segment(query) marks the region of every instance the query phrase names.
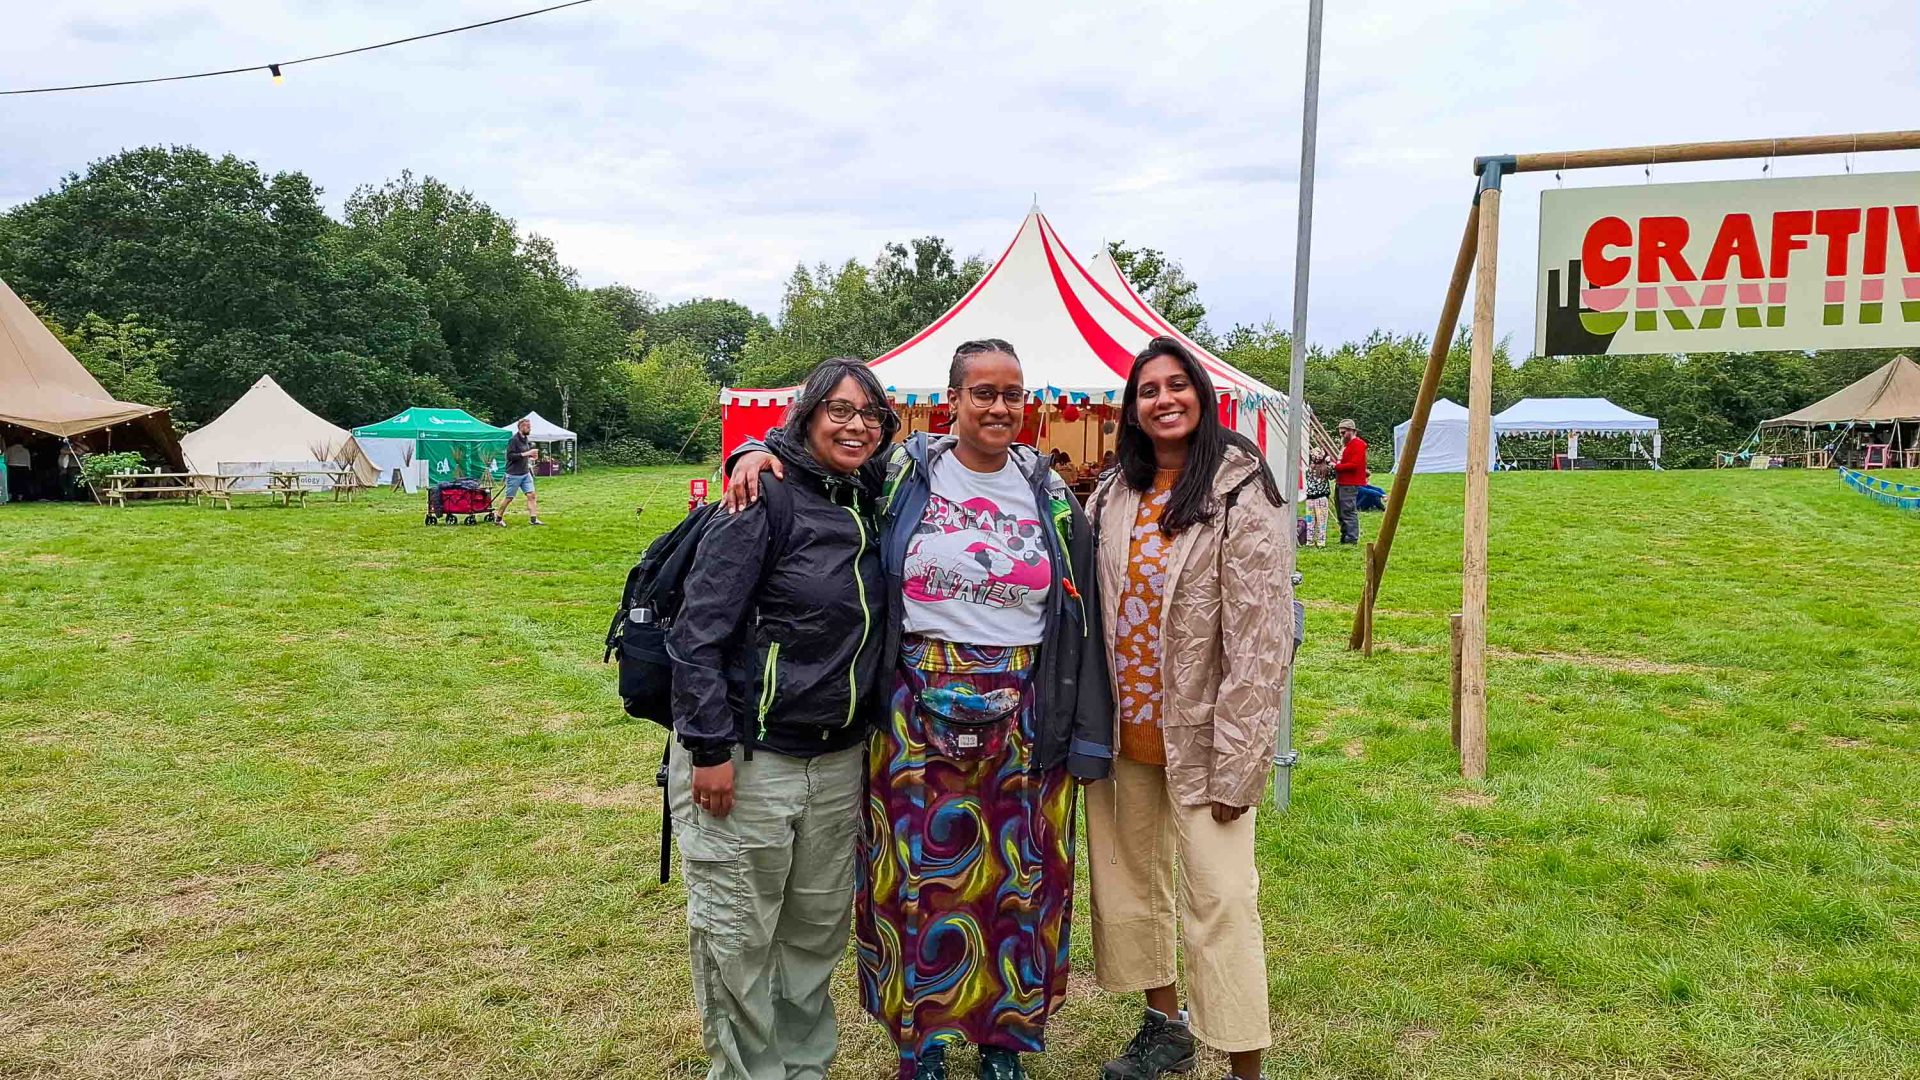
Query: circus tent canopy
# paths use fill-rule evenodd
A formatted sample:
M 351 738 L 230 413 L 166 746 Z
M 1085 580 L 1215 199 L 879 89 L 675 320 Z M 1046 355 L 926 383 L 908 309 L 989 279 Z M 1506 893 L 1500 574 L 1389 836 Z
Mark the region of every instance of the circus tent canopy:
M 953 351 L 964 341 L 993 337 L 1008 339 L 1019 352 L 1028 387 L 1050 405 L 1117 405 L 1135 354 L 1157 335 L 1173 335 L 1187 342 L 1213 377 L 1222 398 L 1222 417 L 1264 445 L 1269 431 L 1282 443 L 1287 404 L 1284 395 L 1185 338 L 1139 297 L 1104 252 L 1085 266 L 1073 254 L 1038 208 L 1028 214 L 1009 247 L 968 294 L 930 325 L 870 363 L 896 404 L 942 405 Z M 774 424 L 795 388 L 729 389 L 722 392 L 724 444 L 731 447 L 747 436 L 758 436 Z

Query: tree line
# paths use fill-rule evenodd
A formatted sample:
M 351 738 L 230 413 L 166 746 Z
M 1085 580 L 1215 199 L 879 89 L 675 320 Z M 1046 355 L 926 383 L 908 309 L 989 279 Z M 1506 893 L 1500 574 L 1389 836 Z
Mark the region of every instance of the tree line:
M 528 233 L 467 191 L 412 173 L 350 193 L 337 220 L 322 208 L 319 188 L 301 172 L 264 173 L 253 163 L 188 147 L 144 147 L 108 157 L 0 216 L 0 272 L 116 397 L 170 407 L 183 430 L 208 422 L 266 373 L 315 411 L 347 427 L 380 420 L 410 405 L 460 407 L 498 422 L 535 410 L 569 424 L 605 459 L 634 463 L 701 459 L 717 451 L 719 389 L 789 385 L 826 356 L 874 357 L 913 335 L 961 297 L 987 270 L 981 257 L 958 257 L 941 237 L 886 244 L 872 260 L 796 266 L 772 319 L 730 298 L 698 298 L 670 304 L 631 285 L 584 288 L 547 239 Z M 1662 420 L 1669 464 L 1694 466 L 1743 441 L 1757 422 L 1825 395 L 1885 361 L 1890 351 L 1530 359 L 1495 365 L 1496 409 L 1524 396 L 1601 396 Z M 1353 416 L 1385 456 L 1392 426 L 1409 414 L 1429 345 L 1422 336 L 1376 332 L 1361 341 L 1312 350 L 1306 394 L 1323 420 Z M 1290 340 L 1272 324 L 1212 330 L 1196 285 L 1166 252 L 1110 244 L 1120 268 L 1169 320 L 1254 376 L 1284 388 Z M 1465 402 L 1467 339 L 1453 342 L 1442 393 Z

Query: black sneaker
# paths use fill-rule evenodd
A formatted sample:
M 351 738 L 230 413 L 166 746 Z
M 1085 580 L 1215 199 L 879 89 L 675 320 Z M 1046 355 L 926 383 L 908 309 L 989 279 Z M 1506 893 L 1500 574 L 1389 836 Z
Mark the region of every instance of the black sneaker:
M 530 525 L 539 526 L 543 526 L 547 523 L 537 518 L 532 518 L 528 521 Z
M 1018 1055 L 1011 1051 L 996 1048 L 984 1047 L 980 1050 L 979 1068 L 978 1073 L 980 1080 L 1028 1080 L 1020 1063 Z
M 1187 1073 L 1194 1067 L 1196 1060 L 1196 1043 L 1188 1024 L 1167 1018 L 1153 1009 L 1147 1009 L 1141 1027 L 1120 1057 L 1105 1063 L 1102 1070 L 1103 1080 L 1152 1080 L 1169 1073 Z
M 947 1080 L 946 1044 L 938 1043 L 923 1048 L 917 1058 L 914 1080 Z

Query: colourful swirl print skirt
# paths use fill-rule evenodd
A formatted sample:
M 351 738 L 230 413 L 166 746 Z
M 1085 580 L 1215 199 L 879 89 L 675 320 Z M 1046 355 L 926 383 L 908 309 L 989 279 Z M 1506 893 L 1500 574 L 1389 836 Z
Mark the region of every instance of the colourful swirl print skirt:
M 900 1077 L 911 1078 L 921 1049 L 935 1043 L 964 1042 L 1022 1052 L 1043 1051 L 1045 1021 L 1063 1000 L 1066 987 L 1073 876 L 1073 782 L 1062 766 L 1039 773 L 1030 769 L 1036 722 L 1029 693 L 1000 755 L 971 761 L 949 759 L 930 744 L 919 704 L 922 689 L 966 684 L 979 694 L 1027 684 L 1034 648 L 969 646 L 909 637 L 904 644 L 892 691 L 889 725 L 873 736 L 855 925 L 863 1005 L 889 1032 L 900 1049 Z

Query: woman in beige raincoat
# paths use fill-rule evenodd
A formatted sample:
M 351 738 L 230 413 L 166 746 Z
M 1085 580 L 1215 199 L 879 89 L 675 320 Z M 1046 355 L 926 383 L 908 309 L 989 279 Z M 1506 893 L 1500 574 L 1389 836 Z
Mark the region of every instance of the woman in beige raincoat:
M 1270 1030 L 1254 839 L 1255 807 L 1264 793 L 1274 748 L 1282 689 L 1293 649 L 1291 516 L 1257 446 L 1220 424 L 1215 387 L 1190 350 L 1178 340 L 1161 336 L 1136 357 L 1125 391 L 1117 467 L 1090 500 L 1098 545 L 1097 568 L 1116 703 L 1113 775 L 1087 789 L 1095 980 L 1108 992 L 1146 992 L 1144 1024 L 1123 1053 L 1104 1067 L 1106 1080 L 1144 1080 L 1191 1069 L 1198 1041 L 1230 1055 L 1233 1077 L 1257 1078 Z M 1185 961 L 1191 1014 L 1179 1008 L 1175 930 Z M 1176 928 L 1175 857 L 1184 924 Z

